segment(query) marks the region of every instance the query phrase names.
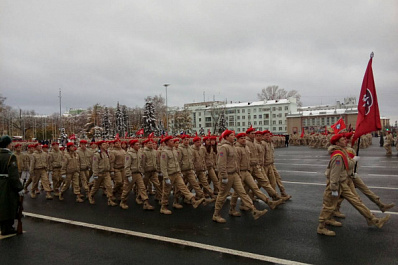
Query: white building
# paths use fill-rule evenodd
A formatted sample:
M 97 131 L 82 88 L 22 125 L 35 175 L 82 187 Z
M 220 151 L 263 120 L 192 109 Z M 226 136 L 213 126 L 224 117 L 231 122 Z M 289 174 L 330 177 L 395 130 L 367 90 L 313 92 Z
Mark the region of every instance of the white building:
M 210 131 L 212 134 L 219 133 L 220 126 L 225 120 L 225 127 L 230 130 L 235 130 L 236 133 L 245 132 L 251 125 L 258 130 L 269 130 L 273 133 L 278 134 L 283 134 L 287 132 L 287 127 L 286 116 L 291 113 L 297 112 L 297 104 L 295 98 L 291 98 L 287 99 L 236 103 L 214 102 L 209 102 L 185 104 L 184 107 L 192 111 L 192 123 L 193 131 L 199 132 L 201 131 L 206 134 Z

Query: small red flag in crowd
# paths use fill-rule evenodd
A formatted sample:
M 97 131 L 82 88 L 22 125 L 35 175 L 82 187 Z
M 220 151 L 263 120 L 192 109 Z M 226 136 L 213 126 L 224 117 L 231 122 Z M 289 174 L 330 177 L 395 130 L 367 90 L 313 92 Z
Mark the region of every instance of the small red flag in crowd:
M 346 128 L 346 126 L 344 121 L 341 117 L 335 124 L 331 125 L 331 127 L 334 131 L 335 135 L 336 134 L 340 131 Z

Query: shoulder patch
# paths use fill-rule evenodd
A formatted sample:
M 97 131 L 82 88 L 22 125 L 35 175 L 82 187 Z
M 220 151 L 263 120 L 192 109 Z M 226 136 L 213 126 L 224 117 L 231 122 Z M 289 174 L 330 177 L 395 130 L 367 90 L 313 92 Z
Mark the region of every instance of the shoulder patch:
M 93 157 L 93 160 L 96 161 L 96 157 Z
M 338 165 L 340 165 L 340 160 L 336 160 L 335 164 Z
M 126 160 L 129 160 L 129 158 L 130 157 L 126 156 Z
M 165 154 L 162 154 L 162 159 L 165 159 L 166 158 Z
M 223 152 L 221 152 L 218 154 L 222 157 L 223 156 Z

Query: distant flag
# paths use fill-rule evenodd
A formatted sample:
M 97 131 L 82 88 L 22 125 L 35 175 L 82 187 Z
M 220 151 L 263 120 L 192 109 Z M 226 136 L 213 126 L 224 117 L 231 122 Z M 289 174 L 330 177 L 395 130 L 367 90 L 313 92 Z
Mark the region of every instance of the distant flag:
M 379 110 L 377 97 L 373 74 L 372 67 L 372 60 L 374 55 L 372 51 L 370 58 L 363 81 L 359 98 L 358 103 L 358 116 L 356 124 L 355 132 L 351 143 L 355 143 L 356 139 L 363 135 L 374 131 L 381 130 L 381 126 Z
M 335 135 L 336 134 L 342 130 L 346 128 L 346 126 L 344 121 L 341 117 L 335 124 L 331 125 L 331 127 L 334 131 Z
M 303 138 L 304 136 L 304 127 L 302 127 L 301 136 L 299 137 Z
M 208 135 L 210 138 L 211 134 L 210 129 L 208 129 Z
M 76 140 L 76 138 L 75 134 L 73 134 L 68 138 L 71 140 Z
M 139 130 L 136 132 L 136 135 L 143 135 L 144 133 L 144 129 L 143 128 Z
M 123 137 L 127 138 L 128 136 L 128 132 L 125 132 L 125 136 Z
M 115 137 L 115 139 L 119 139 L 119 133 L 117 133 Z
M 154 132 L 150 133 L 152 134 L 149 134 L 148 138 L 153 138 L 154 136 Z

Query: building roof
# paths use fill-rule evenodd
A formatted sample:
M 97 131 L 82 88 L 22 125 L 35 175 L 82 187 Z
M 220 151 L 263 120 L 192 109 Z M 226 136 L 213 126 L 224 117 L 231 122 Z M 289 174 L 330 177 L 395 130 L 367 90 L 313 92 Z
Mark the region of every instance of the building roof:
M 313 116 L 332 115 L 351 114 L 357 114 L 358 112 L 357 108 L 345 108 L 343 109 L 339 109 L 318 110 L 302 111 L 292 113 L 288 115 L 288 117 L 295 116 Z

